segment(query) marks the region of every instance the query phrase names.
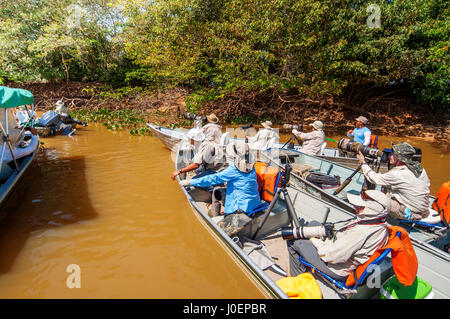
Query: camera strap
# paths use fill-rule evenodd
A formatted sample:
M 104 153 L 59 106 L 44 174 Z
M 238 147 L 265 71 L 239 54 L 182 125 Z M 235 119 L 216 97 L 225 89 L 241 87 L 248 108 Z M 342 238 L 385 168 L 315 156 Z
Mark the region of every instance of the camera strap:
M 336 232 L 344 231 L 357 225 L 378 225 L 382 224 L 386 222 L 386 217 L 381 217 L 372 219 L 364 220 L 360 220 L 356 222 L 345 226 L 335 231 Z

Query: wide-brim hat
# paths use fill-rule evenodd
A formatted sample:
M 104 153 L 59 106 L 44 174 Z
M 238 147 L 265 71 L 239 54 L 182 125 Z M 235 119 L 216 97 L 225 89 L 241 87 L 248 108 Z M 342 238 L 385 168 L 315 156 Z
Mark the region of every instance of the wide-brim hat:
M 368 119 L 367 118 L 363 116 L 360 116 L 356 118 L 356 121 L 362 122 L 365 126 L 368 122 Z
M 214 124 L 219 122 L 219 120 L 217 116 L 213 113 L 210 113 L 212 114 L 206 116 L 206 117 L 208 121 L 208 122 L 213 123 L 214 123 Z
M 194 128 L 193 128 L 189 130 L 186 135 L 186 139 L 190 140 L 191 139 L 197 142 L 200 142 L 204 140 L 205 139 L 205 135 L 201 132 L 201 130 Z
M 376 190 L 367 190 L 361 195 L 356 195 L 348 193 L 347 194 L 348 201 L 355 206 L 364 207 L 365 209 L 361 215 L 368 217 L 383 217 L 387 215 L 390 211 L 391 207 L 391 203 L 389 198 L 383 192 Z M 364 200 L 363 195 L 365 198 Z
M 311 126 L 318 130 L 322 130 L 324 125 L 323 122 L 319 121 L 316 121 L 310 124 L 310 126 Z
M 249 173 L 253 168 L 256 161 L 256 157 L 253 151 L 250 149 L 249 144 L 242 141 L 236 141 L 235 143 L 231 143 L 226 146 L 227 157 L 232 157 L 234 164 L 238 170 L 244 173 Z
M 391 143 L 393 152 L 396 157 L 401 161 L 406 164 L 407 167 L 413 172 L 416 177 L 419 177 L 423 170 L 423 167 L 420 162 L 414 160 L 413 157 L 416 153 L 416 149 L 408 143 L 404 142 L 396 145 L 393 143 Z
M 261 125 L 266 128 L 272 128 L 272 122 L 270 121 L 264 121 L 266 122 L 262 122 Z

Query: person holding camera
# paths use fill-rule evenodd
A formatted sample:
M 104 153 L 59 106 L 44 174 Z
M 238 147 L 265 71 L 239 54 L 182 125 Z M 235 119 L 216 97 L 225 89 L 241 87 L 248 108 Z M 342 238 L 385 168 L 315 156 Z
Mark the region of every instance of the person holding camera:
M 353 138 L 355 142 L 357 142 L 366 146 L 369 146 L 371 142 L 371 132 L 369 128 L 367 128 L 368 119 L 367 118 L 363 116 L 359 116 L 356 120 L 356 125 L 355 129 L 347 131 L 347 136 Z
M 348 201 L 355 206 L 356 218 L 349 221 L 343 221 L 343 223 L 339 228 L 332 231 L 333 236 L 322 239 L 315 236 L 309 238 L 288 241 L 288 249 L 290 257 L 290 268 L 291 276 L 295 276 L 306 271 L 303 265 L 298 260 L 298 256 L 300 255 L 323 272 L 338 280 L 345 280 L 348 275 L 360 265 L 364 264 L 375 252 L 379 248 L 385 246 L 389 238 L 386 220 L 386 217 L 390 210 L 390 200 L 385 194 L 377 190 L 367 190 L 360 195 L 347 194 Z M 310 225 L 303 228 L 315 227 L 311 221 Z M 302 233 L 308 233 L 306 230 Z
M 264 151 L 272 146 L 271 143 L 275 137 L 275 139 L 279 139 L 279 137 L 277 133 L 273 130 L 271 121 L 265 121 L 260 124 L 264 127 L 263 128 L 259 130 L 257 134 L 251 137 L 250 136 L 246 136 L 246 138 L 250 144 L 250 146 L 253 150 L 257 150 Z
M 367 180 L 371 183 L 379 185 L 387 188 L 391 203 L 392 206 L 390 216 L 396 219 L 405 219 L 415 221 L 429 216 L 429 210 L 430 181 L 426 172 L 420 162 L 414 160 L 413 157 L 416 153 L 416 149 L 406 142 L 396 145 L 392 144 L 392 148 L 393 152 L 388 156 L 389 164 L 395 166 L 384 174 L 374 172 L 365 161 L 364 155 L 359 151 L 357 157 L 362 167 L 362 171 Z
M 293 129 L 292 132 L 297 138 L 303 140 L 302 148 L 299 150 L 306 154 L 315 155 L 321 155 L 322 147 L 325 142 L 325 134 L 323 130 L 323 123 L 320 121 L 315 121 L 309 125 L 313 127 L 313 131 L 306 133 L 301 132 L 296 129 Z
M 238 211 L 247 213 L 252 211 L 261 204 L 256 174 L 254 166 L 256 159 L 248 144 L 242 141 L 238 141 L 227 146 L 227 153 L 230 153 L 234 159 L 234 163 L 223 170 L 214 174 L 207 175 L 189 180 L 182 180 L 180 183 L 181 186 L 186 186 L 205 187 L 227 183 L 226 190 L 225 205 L 224 214 L 231 214 Z

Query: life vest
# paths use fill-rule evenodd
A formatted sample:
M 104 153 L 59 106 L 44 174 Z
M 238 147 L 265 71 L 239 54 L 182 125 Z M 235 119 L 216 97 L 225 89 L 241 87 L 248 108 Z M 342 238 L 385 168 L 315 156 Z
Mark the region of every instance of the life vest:
M 280 171 L 274 167 L 273 167 L 266 163 L 260 162 L 256 162 L 254 166 L 257 175 L 257 179 L 259 191 L 261 198 L 262 199 L 267 202 L 271 202 L 277 190 L 281 175 Z
M 448 203 L 449 198 L 450 194 L 450 181 L 448 181 L 441 185 L 441 186 L 438 191 L 434 201 L 432 205 L 432 208 L 440 214 L 440 218 L 447 228 L 450 222 L 450 207 Z
M 369 147 L 376 148 L 377 148 L 378 138 L 378 136 L 373 134 L 371 134 Z
M 363 264 L 357 267 L 355 271 L 347 277 L 346 284 L 348 286 L 353 286 L 355 283 L 355 276 L 357 281 L 369 265 L 387 249 L 391 248 L 392 263 L 393 269 L 398 281 L 405 286 L 409 286 L 413 284 L 416 278 L 418 266 L 418 260 L 408 234 L 404 228 L 396 226 L 388 226 L 389 236 L 388 243 L 383 247 L 379 249 Z M 396 236 L 397 232 L 401 233 L 400 238 Z

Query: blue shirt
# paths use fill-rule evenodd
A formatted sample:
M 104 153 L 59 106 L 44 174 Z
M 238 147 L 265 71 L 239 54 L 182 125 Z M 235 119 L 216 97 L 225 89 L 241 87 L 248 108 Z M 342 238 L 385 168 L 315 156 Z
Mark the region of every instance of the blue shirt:
M 356 127 L 355 129 L 354 129 L 352 134 L 349 134 L 349 137 L 354 137 L 354 141 L 364 145 L 365 139 L 365 133 L 367 132 L 371 133 L 371 132 L 365 125 L 362 129 Z M 370 139 L 369 142 L 367 145 L 371 144 L 370 143 Z
M 255 169 L 248 173 L 244 173 L 238 170 L 234 165 L 231 165 L 224 170 L 214 174 L 208 175 L 198 178 L 193 178 L 190 183 L 192 186 L 203 187 L 220 184 L 227 182 L 224 214 L 234 213 L 238 209 L 248 213 L 257 208 L 261 203 Z

